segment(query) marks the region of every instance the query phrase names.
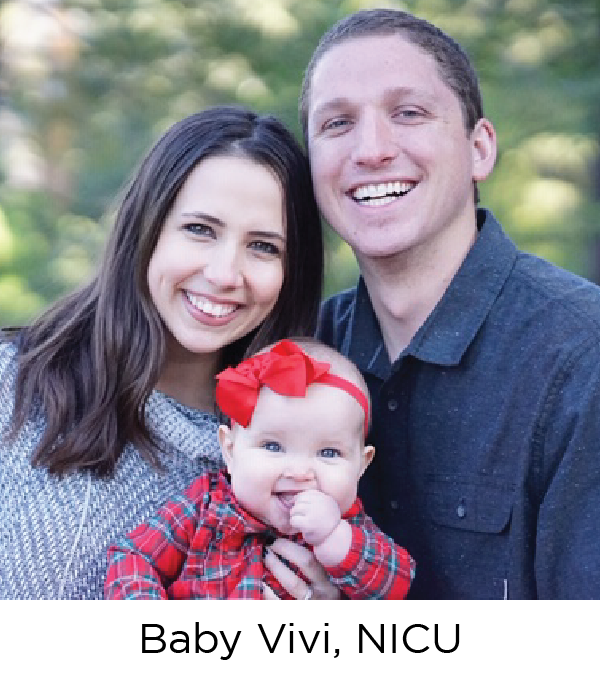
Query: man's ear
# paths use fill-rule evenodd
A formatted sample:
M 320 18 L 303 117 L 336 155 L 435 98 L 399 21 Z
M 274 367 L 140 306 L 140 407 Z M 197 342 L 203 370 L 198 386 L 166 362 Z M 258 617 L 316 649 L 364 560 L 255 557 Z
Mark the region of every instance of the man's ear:
M 492 171 L 496 160 L 497 149 L 496 132 L 491 122 L 485 118 L 479 119 L 470 135 L 472 143 L 473 171 L 473 180 L 478 182 L 485 180 Z
M 227 425 L 221 424 L 218 429 L 218 441 L 220 446 L 223 459 L 227 467 L 228 472 L 231 473 L 231 467 L 233 460 L 233 441 L 231 429 Z
M 374 446 L 368 445 L 370 446 L 365 446 L 363 450 L 362 463 L 360 475 L 361 477 L 367 468 L 371 462 L 375 454 L 375 450 Z

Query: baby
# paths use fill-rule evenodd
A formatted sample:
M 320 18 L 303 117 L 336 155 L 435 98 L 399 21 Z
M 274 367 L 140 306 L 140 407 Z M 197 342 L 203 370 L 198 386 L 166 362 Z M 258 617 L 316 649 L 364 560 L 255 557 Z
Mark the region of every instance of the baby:
M 262 598 L 265 583 L 281 598 L 290 598 L 262 561 L 265 549 L 274 537 L 284 536 L 309 546 L 336 586 L 350 599 L 404 599 L 414 575 L 414 563 L 409 554 L 376 528 L 357 498 L 358 481 L 373 457 L 374 447 L 364 445 L 369 421 L 368 389 L 360 373 L 345 357 L 318 342 L 305 339 L 285 340 L 217 376 L 217 405 L 231 419 L 231 426 L 221 425 L 217 434 L 228 473 L 200 475 L 182 496 L 164 506 L 150 522 L 140 526 L 118 545 L 109 549 L 109 566 L 104 595 L 111 599 Z

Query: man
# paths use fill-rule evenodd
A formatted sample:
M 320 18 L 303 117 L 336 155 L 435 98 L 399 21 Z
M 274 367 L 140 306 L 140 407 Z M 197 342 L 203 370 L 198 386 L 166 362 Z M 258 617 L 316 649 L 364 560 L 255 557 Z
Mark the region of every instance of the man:
M 301 102 L 302 121 L 318 201 L 325 219 L 352 247 L 362 272 L 357 287 L 327 300 L 323 307 L 318 336 L 352 359 L 366 378 L 373 400 L 373 430 L 368 441 L 377 448 L 374 461 L 360 483 L 364 506 L 381 528 L 414 555 L 418 567 L 410 598 L 600 598 L 600 290 L 591 283 L 517 250 L 489 211 L 477 208 L 477 184 L 491 173 L 497 153 L 494 126 L 483 115 L 477 78 L 464 52 L 452 39 L 427 22 L 400 11 L 382 9 L 358 12 L 337 23 L 321 40 L 306 71 Z

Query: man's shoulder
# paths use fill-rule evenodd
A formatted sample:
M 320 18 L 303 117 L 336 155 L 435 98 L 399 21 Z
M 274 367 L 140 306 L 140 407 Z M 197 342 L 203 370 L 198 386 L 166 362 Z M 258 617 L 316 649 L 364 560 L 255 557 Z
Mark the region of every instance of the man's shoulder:
M 330 296 L 321 303 L 321 314 L 326 313 L 333 313 L 337 315 L 340 311 L 344 312 L 348 311 L 355 302 L 357 294 L 357 286 L 353 286 Z
M 342 291 L 331 296 L 322 302 L 320 310 L 316 334 L 318 338 L 327 344 L 335 348 L 339 348 L 349 328 L 356 301 L 357 292 L 357 288 L 353 287 Z
M 600 331 L 600 287 L 586 279 L 536 256 L 519 251 L 513 271 L 507 282 L 506 293 L 510 302 L 521 300 L 528 313 L 537 313 L 544 322 L 569 322 L 576 329 L 586 328 L 595 332 Z

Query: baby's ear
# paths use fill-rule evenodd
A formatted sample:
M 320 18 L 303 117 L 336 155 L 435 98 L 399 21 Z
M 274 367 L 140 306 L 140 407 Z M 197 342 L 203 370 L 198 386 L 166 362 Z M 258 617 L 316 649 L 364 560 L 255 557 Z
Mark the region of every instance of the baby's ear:
M 371 462 L 375 454 L 375 450 L 374 446 L 370 445 L 364 447 L 363 452 L 361 466 L 361 471 L 360 475 L 362 476 L 364 472 Z
M 233 442 L 231 429 L 228 426 L 221 424 L 218 429 L 218 441 L 220 446 L 223 459 L 227 467 L 229 473 L 231 473 L 231 467 L 233 456 Z

